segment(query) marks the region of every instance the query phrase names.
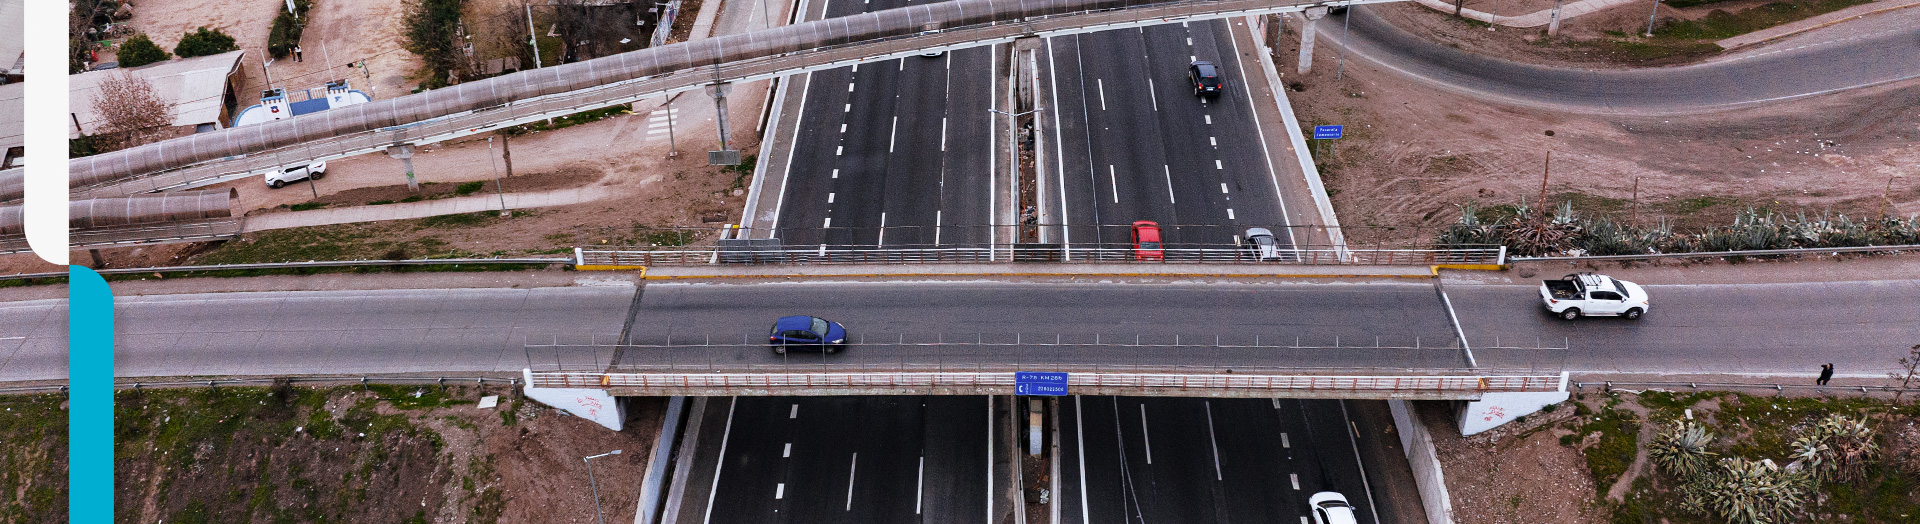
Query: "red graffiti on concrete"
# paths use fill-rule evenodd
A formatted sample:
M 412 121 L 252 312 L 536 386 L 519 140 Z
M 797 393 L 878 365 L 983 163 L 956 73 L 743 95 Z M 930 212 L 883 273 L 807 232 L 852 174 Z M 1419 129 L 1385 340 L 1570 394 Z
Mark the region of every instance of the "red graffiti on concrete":
M 1483 411 L 1483 421 L 1490 421 L 1496 418 L 1504 419 L 1505 416 L 1503 407 L 1497 406 L 1490 406 L 1487 410 Z
M 576 403 L 587 412 L 587 418 L 593 419 L 597 418 L 597 411 L 603 407 L 601 403 L 596 399 L 582 396 L 576 399 Z

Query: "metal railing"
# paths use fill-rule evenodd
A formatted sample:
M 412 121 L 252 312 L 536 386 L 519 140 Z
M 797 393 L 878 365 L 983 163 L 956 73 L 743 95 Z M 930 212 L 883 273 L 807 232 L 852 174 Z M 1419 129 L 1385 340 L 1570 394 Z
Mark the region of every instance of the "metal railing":
M 293 269 L 372 266 L 477 265 L 488 265 L 571 264 L 572 258 L 494 258 L 490 259 L 458 258 L 451 259 L 367 260 L 339 261 L 320 261 L 187 266 L 96 269 L 97 273 L 105 275 L 216 271 Z M 36 279 L 43 278 L 63 278 L 67 276 L 66 272 L 0 275 L 0 280 Z
M 518 377 L 428 377 L 416 376 L 408 377 L 354 375 L 350 376 L 295 376 L 273 377 L 221 378 L 201 380 L 169 380 L 156 381 L 120 380 L 115 383 L 116 390 L 126 390 L 148 388 L 167 388 L 241 386 L 269 385 L 283 381 L 290 384 L 310 384 L 411 385 L 435 385 L 440 386 L 470 384 L 478 385 L 503 384 L 510 386 L 523 385 Z M 44 392 L 67 392 L 70 386 L 64 382 L 23 386 L 0 387 L 0 394 L 20 394 Z
M 1068 247 L 1022 244 L 1007 244 L 988 247 L 904 248 L 825 246 L 806 248 L 730 251 L 717 248 L 642 250 L 603 250 L 582 248 L 576 252 L 575 265 L 585 267 L 602 266 L 625 267 L 629 266 L 700 265 L 727 263 L 776 264 L 889 264 L 1039 262 L 1162 263 L 1203 264 L 1408 265 L 1504 265 L 1504 249 L 1283 249 L 1277 257 L 1263 258 L 1248 249 L 1235 247 L 1165 248 L 1155 255 L 1132 248 Z
M 241 227 L 238 219 L 224 218 L 186 222 L 164 223 L 82 230 L 75 230 L 70 233 L 70 246 L 96 248 L 215 240 L 229 238 L 239 234 Z M 24 236 L 0 237 L 0 254 L 23 252 L 30 250 Z
M 1463 393 L 1560 391 L 1565 385 L 1564 375 L 1478 376 L 1338 376 L 1123 373 L 1069 373 L 1068 387 L 1094 388 L 1300 391 L 1315 392 L 1459 392 Z M 532 372 L 531 387 L 551 388 L 726 389 L 772 392 L 784 389 L 887 388 L 1010 388 L 1015 384 L 1014 372 L 991 372 L 871 373 L 849 372 L 805 373 L 612 373 Z
M 1752 250 L 1705 252 L 1659 253 L 1627 255 L 1512 257 L 1512 261 L 1589 261 L 1612 260 L 1633 260 L 1663 258 L 1701 258 L 1808 255 L 1848 253 L 1866 253 L 1920 251 L 1920 245 L 1892 245 L 1888 246 L 1870 246 Z

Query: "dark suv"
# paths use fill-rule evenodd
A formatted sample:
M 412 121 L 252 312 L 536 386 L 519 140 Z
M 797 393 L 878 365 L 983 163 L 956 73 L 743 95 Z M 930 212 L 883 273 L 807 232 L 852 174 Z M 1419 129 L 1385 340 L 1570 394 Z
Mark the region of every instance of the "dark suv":
M 1195 61 L 1190 65 L 1189 72 L 1190 83 L 1193 87 L 1195 96 L 1216 97 L 1221 94 L 1223 86 L 1217 66 L 1207 61 Z
M 818 349 L 828 353 L 835 353 L 846 348 L 846 330 L 841 324 L 810 316 L 788 316 L 778 319 L 770 330 L 769 345 L 776 354 L 784 354 L 790 349 Z

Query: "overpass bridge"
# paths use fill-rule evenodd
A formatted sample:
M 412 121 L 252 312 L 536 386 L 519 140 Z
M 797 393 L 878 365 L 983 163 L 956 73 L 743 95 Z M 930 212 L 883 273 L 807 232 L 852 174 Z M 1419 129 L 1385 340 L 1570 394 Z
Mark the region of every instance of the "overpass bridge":
M 756 80 L 915 55 L 928 50 L 951 50 L 1008 42 L 1018 38 L 1050 36 L 1392 0 L 1180 0 L 1165 2 L 1130 0 L 955 0 L 810 22 L 647 49 L 475 81 L 441 89 L 245 127 L 196 134 L 119 151 L 69 160 L 70 186 L 76 198 L 108 197 L 201 186 L 278 167 L 385 151 L 401 159 L 411 154 L 411 147 L 488 132 L 495 129 L 712 85 Z M 23 195 L 22 170 L 0 172 L 0 203 L 18 199 Z

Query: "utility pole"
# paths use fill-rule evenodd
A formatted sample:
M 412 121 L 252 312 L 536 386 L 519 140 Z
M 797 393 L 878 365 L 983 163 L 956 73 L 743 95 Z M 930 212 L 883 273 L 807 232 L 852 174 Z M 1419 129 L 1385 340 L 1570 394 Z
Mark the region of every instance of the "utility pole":
M 1633 205 L 1630 222 L 1633 226 L 1638 227 L 1637 215 L 1638 209 L 1637 190 L 1641 176 L 1635 176 L 1633 182 L 1633 197 L 1632 195 Z
M 510 212 L 504 199 L 503 183 L 500 177 L 499 165 L 494 160 L 493 153 L 493 137 L 488 137 L 489 153 L 490 164 L 496 176 L 496 189 L 502 207 L 500 213 L 500 217 L 507 217 L 511 216 Z
M 495 132 L 501 137 L 502 151 L 502 159 L 505 166 L 506 176 L 510 177 L 513 176 L 512 172 L 510 142 L 510 134 L 503 132 Z
M 531 13 L 531 4 L 529 3 L 524 5 L 529 27 L 529 42 L 533 50 L 535 61 L 535 68 L 542 67 L 540 54 L 532 18 Z

